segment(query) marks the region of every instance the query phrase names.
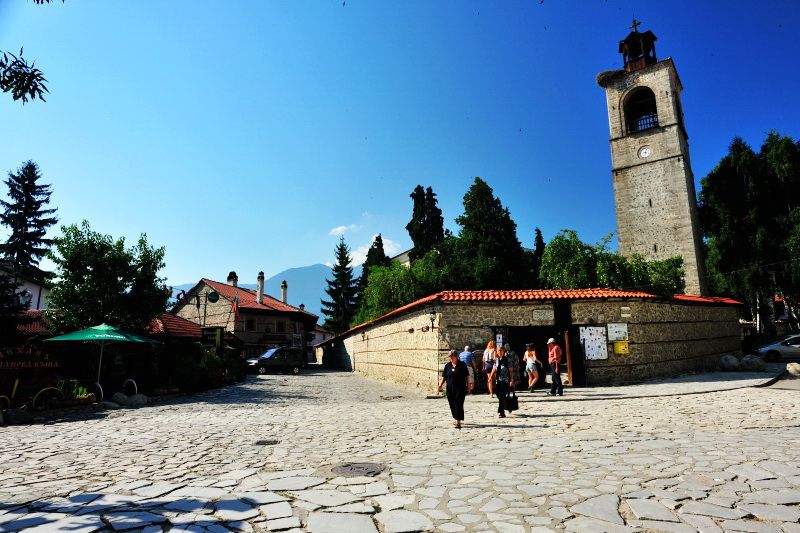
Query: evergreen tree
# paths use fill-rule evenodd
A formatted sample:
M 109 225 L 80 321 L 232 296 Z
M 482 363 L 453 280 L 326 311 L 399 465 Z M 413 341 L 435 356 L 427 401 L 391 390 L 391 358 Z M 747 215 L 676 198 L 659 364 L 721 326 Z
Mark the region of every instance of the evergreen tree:
M 50 202 L 51 186 L 39 183 L 41 176 L 37 165 L 32 161 L 27 161 L 18 169 L 17 173 L 9 172 L 8 179 L 4 181 L 8 188 L 9 201 L 0 200 L 0 206 L 4 210 L 0 215 L 0 223 L 10 228 L 10 235 L 5 244 L 0 245 L 0 255 L 13 264 L 15 269 L 22 273 L 29 272 L 38 265 L 42 256 L 46 254 L 54 240 L 45 238 L 48 228 L 57 222 L 56 209 L 47 209 L 43 207 Z
M 450 259 L 451 265 L 462 270 L 461 276 L 469 289 L 504 289 L 521 288 L 527 284 L 525 272 L 526 268 L 522 247 L 517 237 L 515 223 L 512 219 L 508 210 L 494 194 L 490 186 L 477 176 L 473 184 L 464 196 L 464 213 L 455 219 L 462 228 L 455 245 L 456 258 Z
M 424 256 L 430 251 L 441 245 L 445 237 L 443 216 L 434 192 L 431 187 L 424 189 L 421 185 L 417 185 L 411 195 L 413 206 L 412 218 L 406 227 L 413 244 L 413 247 L 409 254 L 411 260 L 413 261 Z
M 532 256 L 532 267 L 531 278 L 533 288 L 541 288 L 542 286 L 540 279 L 540 275 L 542 260 L 545 248 L 545 243 L 540 229 L 536 226 L 535 231 L 534 248 Z
M 366 255 L 366 259 L 362 267 L 362 273 L 359 279 L 358 288 L 359 299 L 360 301 L 367 284 L 369 272 L 371 268 L 379 266 L 391 266 L 391 259 L 387 256 L 385 252 L 381 234 L 377 234 Z
M 342 236 L 336 247 L 336 263 L 332 270 L 333 280 L 326 279 L 328 286 L 325 291 L 330 300 L 322 300 L 322 313 L 327 317 L 322 327 L 336 335 L 347 330 L 356 312 L 356 300 L 358 283 L 354 278 L 350 252 Z

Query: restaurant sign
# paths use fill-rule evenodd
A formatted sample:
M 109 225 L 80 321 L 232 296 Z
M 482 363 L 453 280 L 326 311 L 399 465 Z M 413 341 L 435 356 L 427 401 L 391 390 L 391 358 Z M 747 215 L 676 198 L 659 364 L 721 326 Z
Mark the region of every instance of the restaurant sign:
M 0 349 L 0 371 L 31 369 L 53 369 L 61 367 L 60 361 L 54 359 L 47 353 L 34 346 L 29 345 L 24 346 Z

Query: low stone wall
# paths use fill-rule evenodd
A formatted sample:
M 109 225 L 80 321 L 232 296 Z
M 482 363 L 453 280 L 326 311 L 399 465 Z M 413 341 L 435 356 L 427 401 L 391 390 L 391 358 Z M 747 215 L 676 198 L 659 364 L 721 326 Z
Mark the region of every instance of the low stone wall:
M 587 385 L 597 385 L 636 382 L 654 378 L 674 376 L 691 372 L 715 369 L 722 354 L 740 354 L 740 337 L 737 308 L 732 306 L 708 305 L 645 301 L 624 302 L 573 302 L 572 315 L 574 325 L 603 325 L 613 322 L 624 322 L 628 324 L 629 344 L 629 355 L 615 355 L 610 342 L 608 360 L 585 360 Z
M 492 326 L 554 326 L 553 305 L 548 302 L 503 302 L 499 303 L 449 303 L 430 305 L 360 330 L 343 339 L 334 339 L 323 346 L 322 361 L 330 366 L 355 371 L 367 376 L 434 391 L 449 349 L 462 350 L 466 344 L 480 351 L 493 334 Z M 586 385 L 604 385 L 636 382 L 715 368 L 722 354 L 740 354 L 740 337 L 737 308 L 733 306 L 644 300 L 608 300 L 604 301 L 576 301 L 571 304 L 572 332 L 585 325 L 600 326 L 621 322 L 628 323 L 629 355 L 614 355 L 612 342 L 608 346 L 608 360 L 585 360 Z M 583 357 L 581 347 L 571 345 L 572 358 Z M 429 314 L 435 310 L 437 318 L 431 331 Z
M 373 378 L 411 386 L 427 391 L 435 390 L 439 378 L 441 365 L 447 358 L 447 344 L 441 339 L 438 313 L 432 330 L 429 315 L 431 308 L 427 307 L 356 332 L 343 339 L 337 339 L 324 347 L 323 361 L 333 367 L 354 371 Z

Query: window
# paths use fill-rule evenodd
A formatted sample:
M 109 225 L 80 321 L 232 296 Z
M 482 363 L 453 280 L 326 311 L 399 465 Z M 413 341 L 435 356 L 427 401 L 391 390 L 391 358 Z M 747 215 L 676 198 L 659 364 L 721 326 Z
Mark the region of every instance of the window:
M 300 333 L 300 324 L 296 322 L 294 322 L 292 323 L 293 327 L 293 333 L 297 334 Z
M 658 251 L 657 244 L 654 244 L 653 249 L 654 253 L 657 253 Z
M 278 321 L 276 325 L 277 325 L 277 330 L 276 328 L 277 333 L 285 333 L 285 322 L 281 321 Z
M 246 319 L 245 322 L 245 331 L 254 331 L 255 329 L 255 324 L 253 319 Z
M 659 126 L 655 94 L 648 88 L 642 87 L 630 94 L 627 99 L 624 106 L 624 111 L 627 133 L 632 133 Z
M 652 199 L 647 200 L 649 201 L 649 207 L 651 207 L 652 209 L 653 205 Z

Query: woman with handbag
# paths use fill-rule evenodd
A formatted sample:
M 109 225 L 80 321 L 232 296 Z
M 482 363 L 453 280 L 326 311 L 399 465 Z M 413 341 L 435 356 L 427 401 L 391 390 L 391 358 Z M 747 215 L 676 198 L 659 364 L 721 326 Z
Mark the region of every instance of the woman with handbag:
M 514 367 L 511 363 L 506 355 L 504 348 L 497 348 L 497 357 L 492 371 L 490 375 L 490 380 L 494 385 L 494 390 L 498 399 L 498 415 L 501 419 L 506 417 L 505 411 L 509 410 L 506 404 L 506 400 L 509 390 L 513 390 L 514 384 Z

